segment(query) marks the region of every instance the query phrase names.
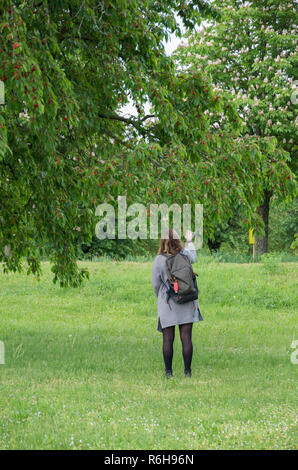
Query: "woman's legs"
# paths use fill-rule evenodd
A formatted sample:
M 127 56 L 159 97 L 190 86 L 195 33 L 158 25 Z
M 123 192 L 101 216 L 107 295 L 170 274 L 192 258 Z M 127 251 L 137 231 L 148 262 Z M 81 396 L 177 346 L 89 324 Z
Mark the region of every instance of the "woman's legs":
M 162 329 L 163 337 L 163 354 L 166 372 L 171 372 L 172 374 L 172 367 L 173 349 L 173 345 L 175 334 L 175 326 L 171 326 Z
M 191 373 L 191 364 L 193 352 L 192 337 L 192 329 L 193 323 L 189 323 L 187 324 L 183 324 L 179 325 L 180 335 L 181 340 L 182 344 L 182 350 L 184 362 L 185 370 L 185 374 L 190 375 Z

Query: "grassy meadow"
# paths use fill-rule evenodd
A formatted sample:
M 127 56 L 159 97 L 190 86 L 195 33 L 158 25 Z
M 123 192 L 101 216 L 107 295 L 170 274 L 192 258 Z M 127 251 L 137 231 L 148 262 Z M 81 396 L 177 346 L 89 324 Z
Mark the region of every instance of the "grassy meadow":
M 277 270 L 260 264 L 223 264 L 200 257 L 193 268 L 199 274 L 200 306 L 205 321 L 194 324 L 193 333 L 194 353 L 191 379 L 184 378 L 180 339 L 177 329 L 173 364 L 174 378 L 165 380 L 161 349 L 163 336 L 157 331 L 156 301 L 151 286 L 151 262 L 79 262 L 90 270 L 90 278 L 82 287 L 61 289 L 53 284 L 49 262 L 43 262 L 43 275 L 40 282 L 25 274 L 12 273 L 7 275 L 0 272 L 0 339 L 5 344 L 5 364 L 0 365 L 0 449 L 230 449 L 293 449 L 297 447 L 297 399 L 296 390 L 298 366 L 291 363 L 291 343 L 298 335 L 295 329 L 297 305 L 296 263 L 282 263 Z

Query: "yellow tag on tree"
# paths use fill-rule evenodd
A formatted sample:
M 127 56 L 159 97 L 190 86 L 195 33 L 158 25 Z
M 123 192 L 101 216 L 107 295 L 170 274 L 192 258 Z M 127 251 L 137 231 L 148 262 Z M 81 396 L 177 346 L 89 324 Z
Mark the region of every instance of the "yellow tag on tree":
M 249 229 L 249 244 L 255 244 L 255 238 L 253 234 L 253 229 Z

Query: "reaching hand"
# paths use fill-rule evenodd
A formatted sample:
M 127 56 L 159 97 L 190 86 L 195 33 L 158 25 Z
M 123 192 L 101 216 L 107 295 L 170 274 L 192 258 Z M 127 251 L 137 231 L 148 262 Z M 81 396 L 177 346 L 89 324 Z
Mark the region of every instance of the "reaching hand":
M 192 237 L 193 235 L 191 231 L 189 230 L 187 230 L 185 237 L 188 243 L 190 243 L 192 241 Z

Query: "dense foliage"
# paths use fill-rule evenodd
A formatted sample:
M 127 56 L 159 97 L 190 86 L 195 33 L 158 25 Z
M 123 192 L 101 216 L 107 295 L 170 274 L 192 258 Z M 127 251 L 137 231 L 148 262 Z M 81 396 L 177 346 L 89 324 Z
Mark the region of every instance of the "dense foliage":
M 3 1 L 0 8 L 1 56 L 1 79 L 5 85 L 5 105 L 1 106 L 0 127 L 0 161 L 1 177 L 0 196 L 1 204 L 0 257 L 6 270 L 20 270 L 23 256 L 27 258 L 30 272 L 39 273 L 40 267 L 34 241 L 38 240 L 40 246 L 51 245 L 54 279 L 60 279 L 62 285 L 77 285 L 87 273 L 76 267 L 74 242 L 89 242 L 94 229 L 94 207 L 98 202 L 115 200 L 118 194 L 129 194 L 143 201 L 159 190 L 155 183 L 156 173 L 163 170 L 162 163 L 171 159 L 172 180 L 164 184 L 164 189 L 182 191 L 174 181 L 175 173 L 179 172 L 185 154 L 178 131 L 180 110 L 173 107 L 173 95 L 181 102 L 183 90 L 201 83 L 200 77 L 191 77 L 184 83 L 176 76 L 171 59 L 165 55 L 162 42 L 174 30 L 179 31 L 174 14 L 182 16 L 185 24 L 191 28 L 201 15 L 213 11 L 200 1 L 185 2 L 185 9 L 180 11 L 180 2 L 143 1 L 141 8 L 138 1 L 98 1 L 87 0 L 80 3 L 74 0 L 38 1 Z M 139 118 L 121 116 L 118 111 L 130 97 L 139 109 Z M 152 103 L 157 122 L 150 124 L 143 112 L 143 105 L 148 100 Z M 210 87 L 205 93 L 200 87 L 195 94 L 206 98 L 206 106 L 212 98 Z
M 254 212 L 261 199 L 264 176 L 255 169 L 263 166 L 265 172 L 274 171 L 273 178 L 278 187 L 279 176 L 275 168 L 281 169 L 286 156 L 276 142 L 264 135 L 258 138 L 241 135 L 241 119 L 229 96 L 214 90 L 208 70 L 199 70 L 196 64 L 184 70 L 177 68 L 172 58 L 166 55 L 163 42 L 172 32 L 181 33 L 177 18 L 182 19 L 185 28 L 190 31 L 204 19 L 219 18 L 219 13 L 202 0 L 169 1 L 147 0 L 140 2 L 133 0 L 102 1 L 50 0 L 4 0 L 0 7 L 0 43 L 1 79 L 5 86 L 5 105 L 1 105 L 0 124 L 0 169 L 1 173 L 0 196 L 0 258 L 6 270 L 20 270 L 24 256 L 28 264 L 28 273 L 40 274 L 37 246 L 50 246 L 54 277 L 62 285 L 78 285 L 88 273 L 77 268 L 75 245 L 91 243 L 96 221 L 94 208 L 101 202 L 116 203 L 118 195 L 126 195 L 128 203 L 204 203 L 204 233 L 211 236 L 217 223 L 228 221 L 236 205 L 241 216 L 251 225 L 255 219 Z M 136 105 L 138 116 L 124 116 L 120 110 L 130 100 Z M 291 173 L 286 179 L 281 194 L 291 182 Z M 275 161 L 268 164 L 267 153 L 274 154 Z M 149 102 L 151 107 L 150 115 L 144 111 Z

